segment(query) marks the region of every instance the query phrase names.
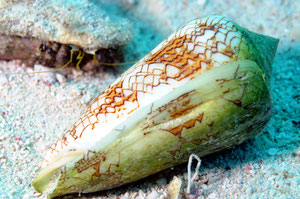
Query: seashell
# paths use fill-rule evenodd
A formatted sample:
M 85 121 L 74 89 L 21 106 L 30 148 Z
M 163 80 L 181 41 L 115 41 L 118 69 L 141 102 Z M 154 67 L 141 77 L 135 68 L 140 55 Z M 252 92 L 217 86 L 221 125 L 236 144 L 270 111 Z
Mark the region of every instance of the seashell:
M 190 154 L 195 153 L 202 156 L 234 146 L 244 141 L 261 130 L 270 118 L 272 107 L 269 86 L 272 62 L 279 40 L 251 32 L 241 27 L 222 16 L 216 15 L 211 15 L 191 21 L 172 34 L 147 55 L 129 69 L 91 103 L 81 117 L 66 134 L 52 145 L 46 155 L 40 172 L 32 184 L 38 192 L 47 193 L 50 198 L 69 193 L 81 192 L 85 193 L 109 189 L 140 179 L 162 170 L 187 161 Z

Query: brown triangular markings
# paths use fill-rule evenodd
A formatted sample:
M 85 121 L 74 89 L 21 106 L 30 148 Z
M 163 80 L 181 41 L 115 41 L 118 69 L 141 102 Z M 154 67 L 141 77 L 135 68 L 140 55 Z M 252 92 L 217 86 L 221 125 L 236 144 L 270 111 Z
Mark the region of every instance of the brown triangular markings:
M 68 176 L 67 174 L 67 170 L 66 166 L 63 166 L 61 170 L 60 180 L 59 178 L 59 180 L 61 184 L 63 184 L 67 181 L 65 180 L 73 179 L 77 179 L 81 181 L 82 182 L 89 183 L 89 180 L 83 177 L 82 178 L 77 176 Z M 78 189 L 78 185 L 72 185 L 69 187 L 65 189 L 70 190 L 74 189 L 76 191 Z
M 84 154 L 82 158 L 75 163 L 74 168 L 78 171 L 76 172 L 80 173 L 86 170 L 91 167 L 95 166 L 96 165 L 100 165 L 100 163 L 105 161 L 106 159 L 106 154 L 108 153 L 103 152 L 99 152 L 88 150 L 88 152 Z
M 213 124 L 214 126 L 214 121 L 210 121 L 212 122 L 205 124 L 210 127 L 210 129 L 208 133 L 205 133 L 205 137 L 202 137 L 202 134 L 201 136 L 200 134 L 201 137 L 200 137 L 197 138 L 191 141 L 193 144 L 198 145 L 202 143 L 200 142 L 204 141 L 202 140 L 209 141 L 210 137 L 213 137 L 211 136 L 213 131 L 212 130 Z
M 170 129 L 160 129 L 166 131 L 167 131 L 171 133 L 177 137 L 180 141 L 180 147 L 174 150 L 169 150 L 168 152 L 172 155 L 174 160 L 178 159 L 177 158 L 177 154 L 180 154 L 182 146 L 188 142 L 187 139 L 183 138 L 182 135 L 181 135 L 184 128 L 187 129 L 191 128 L 195 126 L 197 120 L 200 124 L 202 122 L 204 114 L 204 112 L 203 112 L 200 114 L 195 118 L 187 121 L 183 124 Z
M 78 171 L 76 172 L 80 173 L 90 168 L 93 168 L 95 171 L 92 175 L 90 180 L 91 184 L 96 183 L 97 183 L 97 179 L 96 182 L 93 178 L 93 177 L 97 177 L 98 179 L 103 175 L 110 177 L 111 176 L 115 175 L 115 173 L 110 171 L 112 166 L 119 167 L 120 163 L 120 151 L 118 157 L 118 162 L 114 164 L 114 163 L 109 164 L 108 168 L 103 172 L 101 173 L 100 171 L 101 165 L 105 160 L 106 162 L 106 157 L 107 153 L 103 152 L 99 152 L 91 151 L 90 150 L 85 154 L 84 153 L 83 158 L 76 162 L 74 168 Z
M 118 154 L 118 162 L 114 164 L 115 163 L 110 163 L 107 169 L 103 172 L 102 173 L 100 172 L 101 162 L 97 163 L 99 164 L 94 164 L 93 167 L 95 169 L 95 173 L 92 174 L 91 179 L 91 184 L 98 184 L 98 182 L 101 176 L 104 176 L 102 175 L 109 177 L 113 176 L 117 173 L 110 171 L 112 166 L 119 167 L 120 165 L 120 151 Z M 116 179 L 120 180 L 122 176 L 117 176 Z M 98 179 L 94 181 L 93 178 L 93 177 L 95 177 Z M 107 182 L 104 182 L 108 184 L 109 184 L 111 180 Z M 113 179 L 111 183 L 115 182 Z
M 191 128 L 195 126 L 197 120 L 200 124 L 201 123 L 204 115 L 204 112 L 203 112 L 196 117 L 196 118 L 186 121 L 186 122 L 175 127 L 170 129 L 163 129 L 161 130 L 167 131 L 178 137 L 180 140 L 182 137 L 181 135 L 184 128 L 187 129 Z

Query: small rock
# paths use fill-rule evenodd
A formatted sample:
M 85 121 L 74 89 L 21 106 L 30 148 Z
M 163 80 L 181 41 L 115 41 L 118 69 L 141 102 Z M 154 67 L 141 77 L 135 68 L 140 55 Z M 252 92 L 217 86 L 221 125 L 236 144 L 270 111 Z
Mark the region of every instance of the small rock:
M 179 178 L 175 176 L 174 177 L 170 183 L 169 184 L 167 188 L 167 193 L 168 191 L 169 197 L 171 199 L 175 199 L 179 197 L 177 196 L 179 196 L 182 185 L 182 180 Z

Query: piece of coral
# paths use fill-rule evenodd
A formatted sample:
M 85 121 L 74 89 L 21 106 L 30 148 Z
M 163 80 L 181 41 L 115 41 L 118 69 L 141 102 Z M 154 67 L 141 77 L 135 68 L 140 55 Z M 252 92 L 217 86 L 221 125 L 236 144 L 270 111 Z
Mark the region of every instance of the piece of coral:
M 162 170 L 186 161 L 191 153 L 196 153 L 201 157 L 239 144 L 260 131 L 270 118 L 272 105 L 270 94 L 268 89 L 269 85 L 273 58 L 277 48 L 278 40 L 251 32 L 243 28 L 224 17 L 217 15 L 210 15 L 192 21 L 173 33 L 146 56 L 129 69 L 101 94 L 96 98 L 81 117 L 65 135 L 51 146 L 42 165 L 42 169 L 33 183 L 36 190 L 47 194 L 51 197 L 78 192 L 91 192 L 108 189 L 132 182 Z
M 70 44 L 83 49 L 86 52 L 94 52 L 99 49 L 104 48 L 109 48 L 126 44 L 130 39 L 132 35 L 129 22 L 126 18 L 122 16 L 122 12 L 114 5 L 104 1 L 88 0 L 59 0 L 37 1 L 34 0 L 16 1 L 5 0 L 0 2 L 0 34 L 7 35 L 11 35 L 24 37 L 35 38 L 45 41 L 52 41 L 64 44 Z

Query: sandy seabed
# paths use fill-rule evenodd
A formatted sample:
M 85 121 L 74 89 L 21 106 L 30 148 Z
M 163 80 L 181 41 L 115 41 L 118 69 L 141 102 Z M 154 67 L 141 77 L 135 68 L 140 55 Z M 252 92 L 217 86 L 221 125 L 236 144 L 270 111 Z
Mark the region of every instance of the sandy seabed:
M 300 80 L 300 16 L 299 2 L 293 1 L 262 1 L 258 4 L 253 1 L 244 2 L 234 1 L 224 1 L 225 3 L 218 1 L 214 4 L 210 1 L 197 1 L 200 15 L 211 13 L 218 13 L 229 17 L 243 26 L 253 31 L 281 39 L 274 61 L 271 88 L 271 92 L 273 100 L 273 115 L 270 121 L 262 133 L 241 145 L 229 150 L 202 158 L 202 164 L 189 198 L 300 198 L 300 171 L 299 167 L 300 155 Z M 24 66 L 18 61 L 0 61 L 0 194 L 0 198 L 45 198 L 35 193 L 31 184 L 34 177 L 38 172 L 43 153 L 48 145 L 52 143 L 66 131 L 79 117 L 89 103 L 119 75 L 109 72 L 103 72 L 96 74 L 84 73 L 77 71 L 67 77 L 63 76 L 59 72 L 53 73 L 32 74 L 22 75 L 12 73 L 24 73 L 33 71 Z M 167 186 L 175 175 L 182 178 L 185 190 L 187 179 L 186 164 L 178 166 L 145 179 L 118 189 L 80 196 L 83 198 L 168 198 L 166 191 Z M 153 29 L 147 29 L 146 26 L 137 22 L 135 26 L 137 32 L 131 43 L 124 48 L 126 61 L 142 56 L 153 48 L 163 37 Z M 168 24 L 173 21 L 176 15 L 168 15 L 171 19 L 164 21 Z M 78 196 L 74 195 L 64 198 L 73 198 Z M 138 16 L 132 16 L 135 20 Z M 153 36 L 156 36 L 153 43 Z

